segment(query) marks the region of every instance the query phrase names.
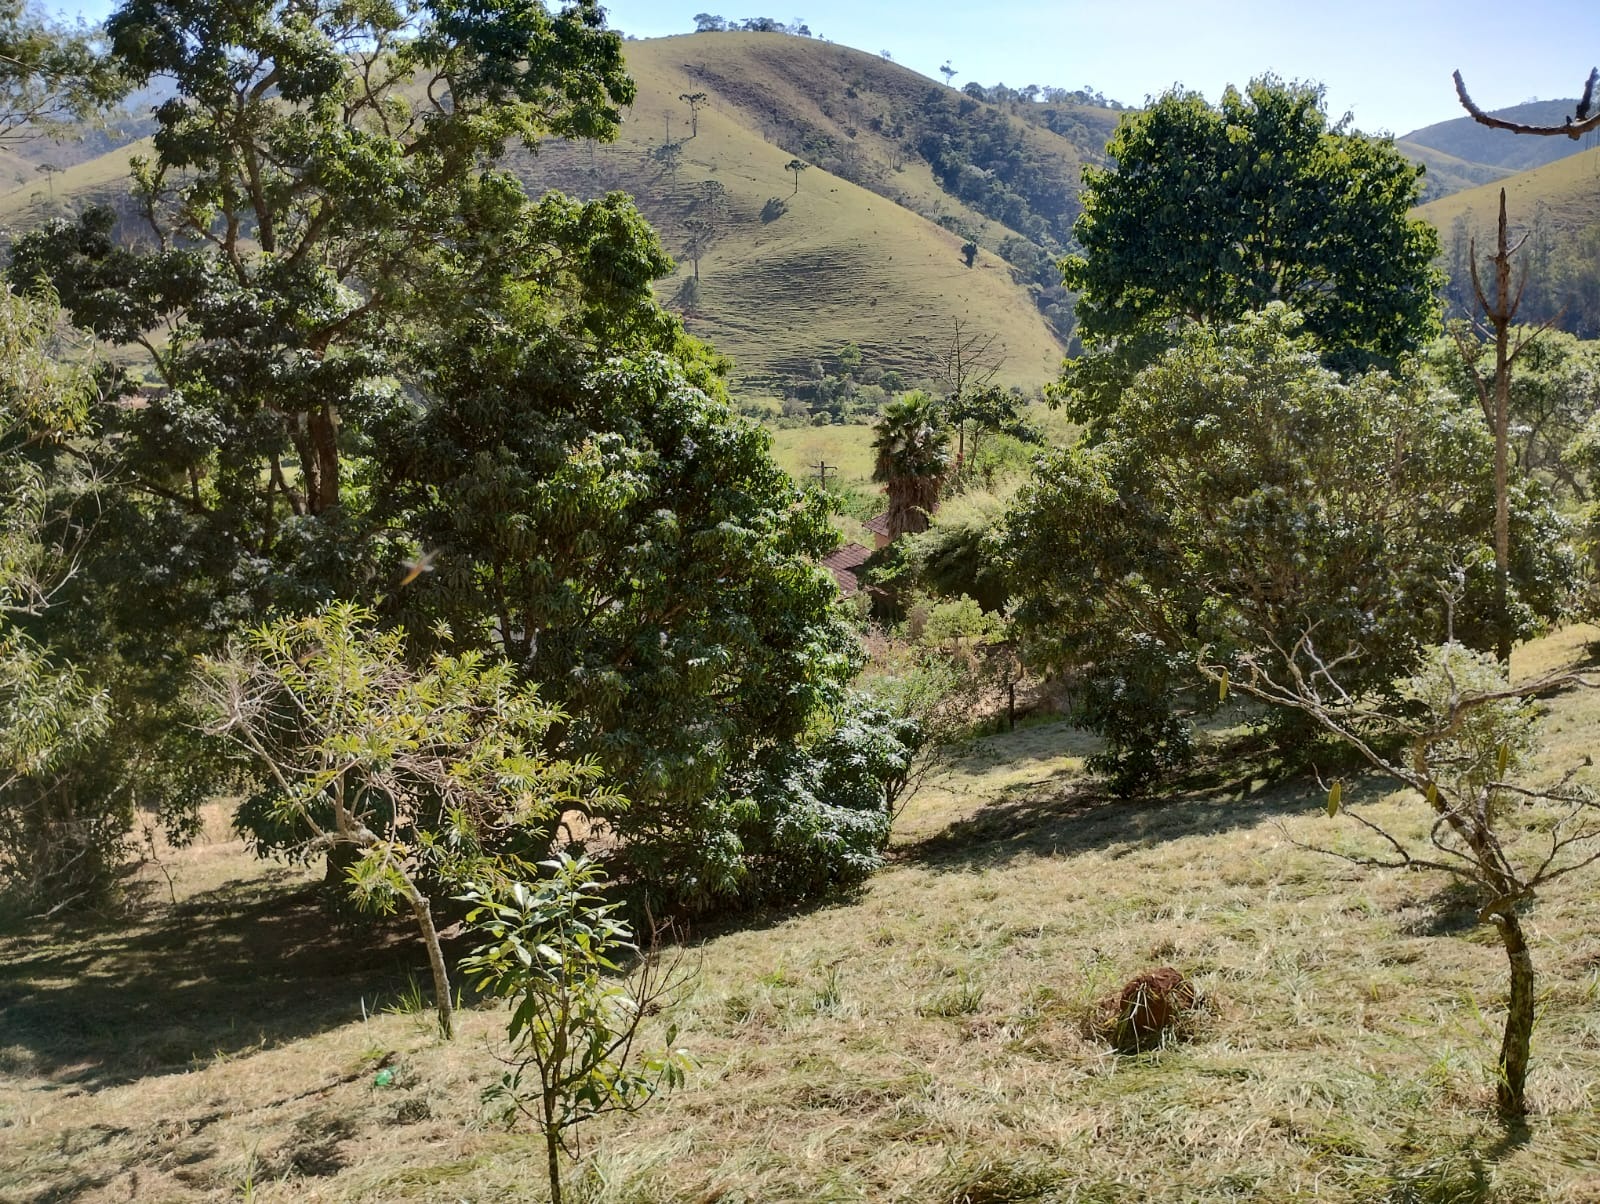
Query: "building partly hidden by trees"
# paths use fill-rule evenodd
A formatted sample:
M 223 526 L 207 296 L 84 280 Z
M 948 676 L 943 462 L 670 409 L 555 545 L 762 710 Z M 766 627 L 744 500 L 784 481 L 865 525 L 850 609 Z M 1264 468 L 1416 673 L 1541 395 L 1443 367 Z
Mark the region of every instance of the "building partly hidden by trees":
M 689 338 L 649 291 L 671 262 L 627 197 L 531 199 L 499 162 L 507 147 L 552 136 L 609 139 L 632 93 L 617 35 L 588 1 L 552 13 L 535 0 L 316 8 L 259 0 L 229 7 L 227 21 L 201 0 L 128 0 L 107 21 L 114 66 L 129 86 L 162 80 L 173 94 L 157 110 L 151 154 L 134 168 L 135 217 L 98 209 L 19 238 L 8 274 L 16 290 L 58 297 L 71 320 L 142 367 L 107 377 L 72 457 L 98 485 L 99 520 L 49 610 L 25 617 L 24 633 L 71 663 L 98 665 L 105 733 L 77 753 L 81 766 L 179 817 L 240 770 L 197 733 L 205 726 L 187 686 L 191 663 L 267 616 L 313 615 L 340 601 L 368 607 L 379 626 L 412 630 L 408 656 L 481 651 L 506 663 L 563 717 L 544 736 L 553 756 L 594 759 L 628 807 L 607 817 L 613 871 L 674 904 L 711 907 L 829 888 L 871 868 L 888 834 L 883 792 L 911 732 L 889 724 L 866 758 L 848 692 L 857 646 L 833 608 L 833 585 L 813 563 L 834 541 L 822 502 L 800 492 L 771 462 L 764 434 L 729 409 L 716 356 Z M 319 857 L 329 846 L 266 782 L 239 821 L 260 849 Z M 806 783 L 854 773 L 862 789 L 819 793 Z M 72 801 L 87 814 L 115 791 L 83 790 Z M 114 857 L 83 868 L 104 886 Z

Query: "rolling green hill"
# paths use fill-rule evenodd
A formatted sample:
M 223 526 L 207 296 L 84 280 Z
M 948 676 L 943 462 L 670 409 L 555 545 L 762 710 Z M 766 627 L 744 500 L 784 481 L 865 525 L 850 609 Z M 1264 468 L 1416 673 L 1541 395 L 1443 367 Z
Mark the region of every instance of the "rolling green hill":
M 867 362 L 917 381 L 934 373 L 954 318 L 996 334 L 1008 350 L 1001 383 L 1033 386 L 1054 375 L 1070 315 L 1036 278 L 1059 252 L 1075 215 L 1081 165 L 1096 160 L 1117 114 L 1084 105 L 1074 141 L 869 54 L 805 38 L 743 33 L 692 35 L 629 43 L 627 60 L 640 92 L 615 145 L 548 143 L 515 164 L 529 183 L 591 196 L 615 188 L 632 192 L 682 266 L 662 291 L 684 311 L 688 326 L 734 357 L 745 389 L 773 397 L 849 341 L 859 345 Z M 968 237 L 983 247 L 969 269 L 961 252 Z M 684 291 L 699 246 L 699 284 Z M 703 92 L 697 117 L 680 97 Z M 784 166 L 796 157 L 810 165 L 795 178 Z

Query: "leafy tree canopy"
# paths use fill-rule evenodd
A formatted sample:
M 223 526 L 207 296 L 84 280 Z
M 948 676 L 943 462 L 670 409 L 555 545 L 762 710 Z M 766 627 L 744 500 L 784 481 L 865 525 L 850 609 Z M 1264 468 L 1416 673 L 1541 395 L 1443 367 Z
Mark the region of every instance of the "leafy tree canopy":
M 1115 166 L 1084 170 L 1083 210 L 1072 231 L 1083 252 L 1064 261 L 1065 283 L 1082 294 L 1077 310 L 1084 339 L 1108 342 L 1167 327 L 1175 318 L 1222 324 L 1278 300 L 1304 313 L 1305 329 L 1319 340 L 1330 365 L 1340 369 L 1389 364 L 1420 345 L 1435 326 L 1434 271 L 1439 239 L 1431 224 L 1407 216 L 1418 199 L 1420 169 L 1407 161 L 1388 139 L 1373 139 L 1328 121 L 1320 88 L 1264 76 L 1241 92 L 1231 87 L 1214 108 L 1200 94 L 1176 89 L 1122 123 L 1106 149 Z
M 1194 659 L 1202 648 L 1221 660 L 1246 651 L 1279 669 L 1304 632 L 1350 691 L 1384 690 L 1409 670 L 1420 646 L 1452 637 L 1478 647 L 1492 646 L 1495 631 L 1491 534 L 1494 506 L 1489 439 L 1478 417 L 1416 379 L 1376 373 L 1344 381 L 1323 366 L 1297 315 L 1276 304 L 1231 327 L 1190 326 L 1176 348 L 1137 376 L 1095 441 L 1048 456 L 1011 515 L 1012 571 L 1021 600 L 1018 616 L 1036 658 L 1055 665 L 1090 666 L 1102 683 L 1087 719 L 1113 736 L 1112 761 L 1182 744 L 1171 723 L 1175 692 L 1194 680 Z M 1572 582 L 1572 563 L 1562 546 L 1562 526 L 1537 485 L 1518 481 L 1513 495 L 1515 620 L 1522 635 L 1557 613 Z M 1163 768 L 1158 757 L 1121 781 L 1135 789 Z M 1145 719 L 1128 726 L 1126 710 L 1137 702 Z

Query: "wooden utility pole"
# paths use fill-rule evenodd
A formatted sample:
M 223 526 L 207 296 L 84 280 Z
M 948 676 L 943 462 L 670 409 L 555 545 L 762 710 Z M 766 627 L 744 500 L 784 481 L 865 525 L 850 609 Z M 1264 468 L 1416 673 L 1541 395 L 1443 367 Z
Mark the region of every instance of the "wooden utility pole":
M 809 466 L 817 472 L 820 487 L 825 491 L 827 487 L 827 473 L 832 472 L 837 473 L 838 466 L 826 464 L 825 459 L 820 459 L 817 463 Z

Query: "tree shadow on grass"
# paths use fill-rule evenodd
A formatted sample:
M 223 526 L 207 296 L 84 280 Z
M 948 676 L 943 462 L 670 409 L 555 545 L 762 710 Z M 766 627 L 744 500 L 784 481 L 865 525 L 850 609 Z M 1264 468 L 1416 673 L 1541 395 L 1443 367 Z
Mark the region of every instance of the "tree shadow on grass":
M 141 916 L 91 926 L 65 919 L 0 933 L 0 1072 L 43 1076 L 89 1090 L 176 1070 L 203 1060 L 281 1044 L 342 1024 L 398 994 L 411 973 L 427 981 L 425 953 L 403 922 L 337 927 L 317 888 L 280 869 L 196 895 L 171 908 L 149 909 Z
M 926 838 L 899 847 L 898 860 L 944 872 L 1001 865 L 1023 856 L 1049 856 L 1111 850 L 1121 855 L 1191 836 L 1205 836 L 1254 826 L 1264 820 L 1307 814 L 1320 805 L 1321 789 L 1309 774 L 1292 772 L 1271 758 L 1247 756 L 1238 747 L 1197 768 L 1175 787 L 1146 797 L 1120 798 L 1110 794 L 1094 779 L 1075 778 L 1064 785 L 1043 782 L 1038 789 L 1020 789 Z M 1376 783 L 1346 783 L 1346 799 L 1353 804 L 1383 793 Z

